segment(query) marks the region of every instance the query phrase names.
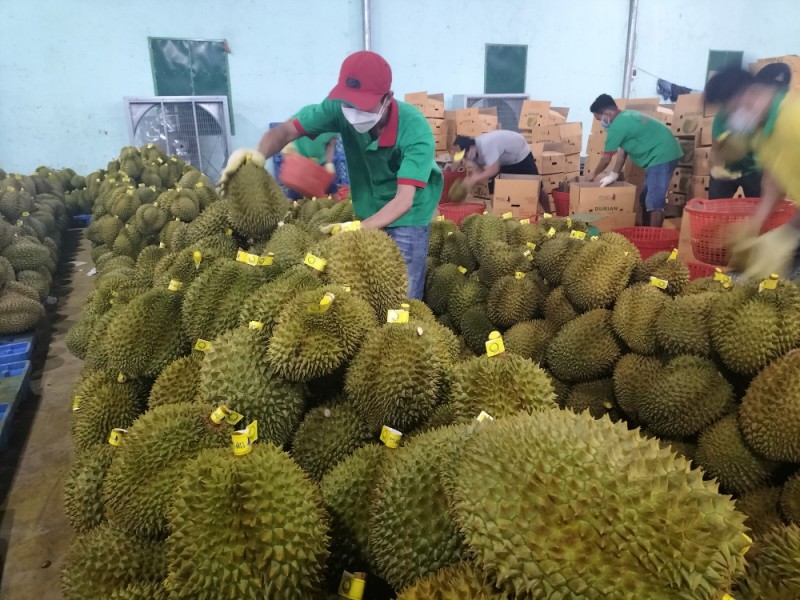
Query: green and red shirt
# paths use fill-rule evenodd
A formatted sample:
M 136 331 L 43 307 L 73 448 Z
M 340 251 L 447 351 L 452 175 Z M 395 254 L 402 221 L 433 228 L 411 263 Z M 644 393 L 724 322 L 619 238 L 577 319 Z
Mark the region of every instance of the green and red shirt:
M 322 103 L 303 107 L 293 122 L 300 135 L 312 137 L 326 133 L 341 133 L 347 163 L 354 213 L 358 219 L 365 219 L 375 214 L 396 196 L 399 183 L 416 187 L 412 208 L 388 227 L 429 225 L 438 203 L 443 185 L 443 177 L 434 160 L 435 151 L 433 134 L 428 123 L 419 110 L 408 104 L 395 100 L 387 107 L 389 118 L 385 128 L 377 139 L 372 139 L 370 133 L 358 133 L 346 119 L 341 109 L 343 101 L 326 99 Z
M 670 130 L 661 122 L 656 119 L 633 110 L 622 110 L 613 120 L 607 130 L 606 140 L 604 149 L 606 153 L 616 153 L 620 147 L 628 154 L 634 163 L 640 167 L 645 168 L 671 162 L 682 157 L 683 153 L 678 142 Z

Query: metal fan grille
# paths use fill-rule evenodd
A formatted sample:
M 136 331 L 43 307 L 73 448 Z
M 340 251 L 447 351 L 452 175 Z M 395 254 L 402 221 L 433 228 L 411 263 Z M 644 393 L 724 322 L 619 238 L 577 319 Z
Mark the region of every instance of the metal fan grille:
M 125 98 L 125 106 L 131 144 L 139 146 L 151 143 L 158 145 L 169 155 L 179 157 L 196 167 L 214 181 L 218 179 L 231 151 L 231 143 L 227 117 L 228 113 L 227 98 L 223 96 L 171 97 Z

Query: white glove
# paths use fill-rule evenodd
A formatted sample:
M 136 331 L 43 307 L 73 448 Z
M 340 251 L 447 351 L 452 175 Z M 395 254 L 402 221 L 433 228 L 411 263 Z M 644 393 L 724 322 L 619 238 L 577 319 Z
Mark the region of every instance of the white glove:
M 238 149 L 231 154 L 223 171 L 219 180 L 218 185 L 222 186 L 227 183 L 230 179 L 242 165 L 248 162 L 252 162 L 258 166 L 263 168 L 266 159 L 263 154 L 256 150 L 248 149 Z
M 612 171 L 600 180 L 600 186 L 605 187 L 612 184 L 617 181 L 619 177 L 619 173 Z
M 342 232 L 359 230 L 361 227 L 361 221 L 355 220 L 341 223 L 336 223 L 320 226 L 319 229 L 321 233 L 326 234 L 335 235 Z
M 794 258 L 800 243 L 800 231 L 791 225 L 787 224 L 761 235 L 743 235 L 732 244 L 732 253 L 731 266 L 742 270 L 744 278 L 748 280 L 763 279 L 774 273 L 784 277 L 789 275 L 792 267 Z
M 730 171 L 723 166 L 713 166 L 710 171 L 710 175 L 716 179 L 721 180 L 735 180 L 741 178 L 742 174 L 741 172 L 736 172 Z
M 336 172 L 335 166 L 334 163 L 330 162 L 325 162 L 324 167 L 327 172 L 332 174 Z

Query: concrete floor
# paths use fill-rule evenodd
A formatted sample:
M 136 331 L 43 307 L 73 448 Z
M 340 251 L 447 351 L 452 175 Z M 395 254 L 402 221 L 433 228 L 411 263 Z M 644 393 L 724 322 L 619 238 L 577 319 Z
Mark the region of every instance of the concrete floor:
M 77 320 L 85 299 L 93 287 L 93 279 L 86 274 L 91 268 L 90 243 L 82 237 L 83 230 L 70 230 L 65 236 L 61 262 L 50 294 L 58 298 L 57 306 L 49 308 L 37 331 L 38 336 L 33 358 L 32 390 L 27 400 L 19 405 L 14 416 L 9 448 L 0 455 L 0 559 L 2 566 L 0 597 L 5 600 L 56 600 L 62 598 L 59 582 L 59 574 L 72 534 L 63 512 L 62 486 L 71 464 L 72 446 L 70 430 L 72 389 L 79 376 L 82 362 L 69 353 L 65 345 L 66 332 Z M 86 265 L 74 266 L 73 262 L 85 261 Z

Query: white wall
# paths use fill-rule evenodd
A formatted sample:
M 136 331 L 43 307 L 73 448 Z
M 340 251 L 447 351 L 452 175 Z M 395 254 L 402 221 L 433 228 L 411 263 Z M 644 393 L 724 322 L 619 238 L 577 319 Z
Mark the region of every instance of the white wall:
M 84 173 L 105 165 L 128 141 L 121 97 L 154 94 L 147 36 L 228 40 L 232 53 L 229 58 L 236 132 L 234 146 L 254 146 L 269 122 L 284 119 L 302 105 L 322 99 L 336 81 L 339 65 L 346 55 L 362 47 L 361 0 L 240 0 L 226 4 L 217 0 L 140 0 L 126 3 L 103 0 L 45 0 L 4 3 L 3 49 L 0 59 L 0 166 L 9 171 L 29 172 L 41 164 L 72 167 Z M 572 107 L 570 118 L 590 123 L 589 104 L 601 92 L 621 94 L 629 0 L 508 0 L 489 2 L 482 0 L 373 0 L 373 49 L 383 54 L 394 68 L 394 89 L 399 97 L 410 91 L 445 92 L 449 102 L 453 94 L 483 92 L 485 43 L 528 44 L 527 92 L 535 99 L 551 99 L 555 105 Z M 798 52 L 800 4 L 799 0 L 640 0 L 636 65 L 678 84 L 702 88 L 709 49 L 745 50 L 745 59 Z M 655 79 L 639 71 L 632 90 L 634 96 L 655 96 Z

